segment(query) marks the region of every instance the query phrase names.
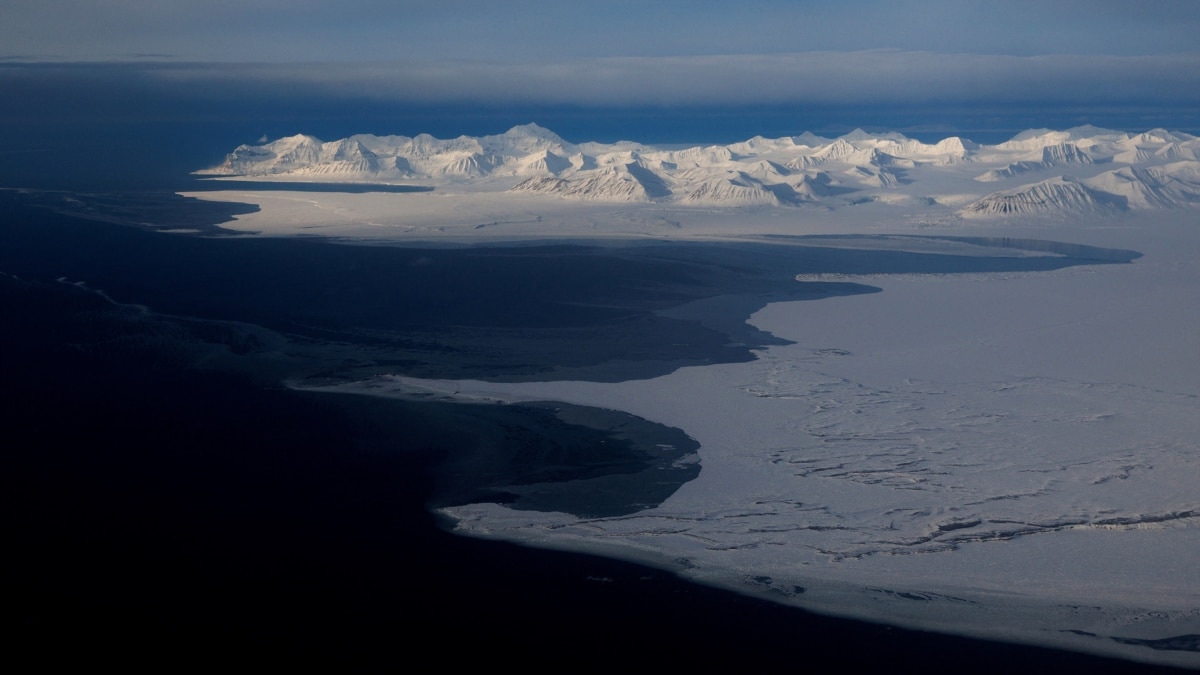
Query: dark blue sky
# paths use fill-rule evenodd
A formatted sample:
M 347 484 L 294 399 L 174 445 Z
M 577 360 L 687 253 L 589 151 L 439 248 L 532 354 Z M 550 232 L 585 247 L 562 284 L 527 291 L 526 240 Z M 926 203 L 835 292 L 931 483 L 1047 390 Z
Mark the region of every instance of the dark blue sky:
M 575 141 L 629 138 L 651 142 L 718 142 L 812 131 L 835 135 L 855 127 L 898 130 L 927 140 L 957 133 L 988 143 L 1030 126 L 1063 127 L 1086 123 L 1137 130 L 1160 126 L 1197 133 L 1200 125 L 1200 3 L 1152 0 L 1135 3 L 1104 0 L 976 2 L 971 0 L 805 1 L 610 0 L 604 3 L 339 0 L 180 0 L 170 3 L 136 0 L 81 3 L 71 0 L 11 0 L 0 5 L 0 123 L 12 126 L 0 139 L 30 145 L 28 129 L 68 128 L 85 135 L 90 124 L 114 123 L 149 129 L 181 123 L 227 148 L 259 137 L 304 132 L 330 138 L 357 132 L 440 135 L 493 133 L 534 120 Z

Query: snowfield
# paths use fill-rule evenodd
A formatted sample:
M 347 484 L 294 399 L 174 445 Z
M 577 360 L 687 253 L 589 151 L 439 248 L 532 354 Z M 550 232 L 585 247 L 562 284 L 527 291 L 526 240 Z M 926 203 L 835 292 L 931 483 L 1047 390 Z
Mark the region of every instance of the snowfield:
M 263 208 L 226 226 L 273 236 L 317 234 L 371 241 L 466 241 L 624 237 L 739 239 L 774 234 L 852 233 L 1011 236 L 1135 250 L 1144 256 L 1131 264 L 1086 266 L 1034 273 L 853 277 L 883 292 L 768 305 L 748 321 L 794 343 L 760 350 L 754 362 L 685 368 L 656 379 L 611 383 L 562 381 L 511 384 L 384 377 L 332 388 L 403 397 L 415 387 L 502 400 L 552 400 L 617 409 L 682 429 L 699 442 L 702 472 L 660 506 L 623 517 L 587 519 L 480 504 L 445 509 L 461 533 L 647 561 L 697 580 L 821 611 L 1000 639 L 1046 644 L 1192 668 L 1200 662 L 1200 343 L 1200 138 L 1156 129 L 1139 135 L 1092 128 L 1029 131 L 993 147 L 955 138 L 928 145 L 894 134 L 853 133 L 838 139 L 801 136 L 686 149 L 659 149 L 638 144 L 572 144 L 533 124 L 491 138 L 359 137 L 326 144 L 303 135 L 234 151 L 214 175 L 281 181 L 405 182 L 436 187 L 432 192 L 344 194 L 264 190 L 192 193 L 197 198 L 254 202 Z M 1185 650 L 1154 642 L 1182 637 Z
M 264 211 L 240 217 L 226 227 L 270 235 L 313 234 L 361 239 L 478 239 L 537 237 L 684 237 L 837 232 L 896 226 L 965 226 L 1012 217 L 1061 219 L 1188 210 L 1200 203 L 1200 137 L 1157 129 L 1139 134 L 1084 127 L 1064 131 L 1032 130 L 992 147 L 953 137 L 928 145 L 895 133 L 871 134 L 859 130 L 833 140 L 809 134 L 775 139 L 755 138 L 724 146 L 663 148 L 631 142 L 574 144 L 533 123 L 499 135 L 442 140 L 427 136 L 357 136 L 327 143 L 301 134 L 258 146 L 239 146 L 222 165 L 196 173 L 213 178 L 264 183 L 255 189 L 189 193 L 196 198 L 252 202 Z M 298 182 L 412 185 L 433 190 L 413 193 L 302 193 L 285 187 Z
M 930 145 L 894 133 L 874 134 L 856 131 L 834 140 L 809 134 L 775 139 L 755 138 L 731 145 L 669 149 L 629 142 L 572 144 L 533 123 L 493 136 L 440 140 L 424 134 L 416 137 L 360 135 L 328 143 L 302 134 L 258 146 L 239 146 L 220 165 L 199 174 L 270 180 L 381 183 L 414 183 L 450 188 L 544 195 L 582 201 L 723 206 L 794 206 L 817 203 L 831 209 L 879 198 L 878 191 L 917 185 L 901 192 L 937 201 L 933 194 L 920 192 L 929 178 L 967 173 L 981 183 L 1006 183 L 1022 177 L 1039 179 L 983 196 L 961 208 L 960 215 L 1020 215 L 1102 209 L 1123 210 L 1174 207 L 1200 200 L 1200 139 L 1189 134 L 1159 130 L 1135 134 L 1083 127 L 1061 132 L 1035 129 L 996 146 L 982 146 L 953 136 Z

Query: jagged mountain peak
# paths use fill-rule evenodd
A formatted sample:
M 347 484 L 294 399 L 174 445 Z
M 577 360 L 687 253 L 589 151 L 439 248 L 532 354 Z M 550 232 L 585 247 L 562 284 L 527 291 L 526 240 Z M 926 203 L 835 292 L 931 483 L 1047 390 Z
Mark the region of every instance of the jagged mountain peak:
M 1125 132 L 1099 127 L 1089 124 L 1068 128 L 1065 132 L 1071 140 L 1094 139 L 1105 139 L 1110 140 L 1127 138 L 1130 135 Z
M 480 142 L 485 146 L 495 148 L 502 151 L 531 152 L 548 149 L 561 149 L 570 145 L 555 133 L 534 123 L 530 123 L 522 125 L 515 126 L 501 134 L 483 137 Z
M 1092 190 L 1073 177 L 1063 175 L 1055 177 L 1033 184 L 991 194 L 963 208 L 960 212 L 964 217 L 997 216 L 1024 216 L 1060 212 L 1084 213 L 1121 210 L 1123 206 L 1119 200 L 1110 195 Z
M 1075 165 L 1093 164 L 1092 157 L 1071 142 L 1042 147 L 1042 162 L 1048 166 Z
M 934 149 L 950 152 L 966 152 L 979 149 L 980 145 L 971 140 L 956 136 L 952 136 L 943 139 L 934 145 Z
M 1060 133 L 1048 128 L 1034 128 L 1022 131 L 1011 137 L 1006 143 L 1011 142 L 1018 142 L 1030 140 L 1042 137 L 1047 135 Z
M 840 159 L 859 151 L 854 145 L 843 137 L 835 140 L 831 143 L 819 149 L 813 156 L 825 159 Z
M 798 205 L 815 202 L 834 208 L 855 203 L 917 204 L 906 197 L 904 186 L 935 176 L 953 177 L 956 165 L 968 162 L 984 171 L 976 181 L 1004 181 L 1029 171 L 1045 179 L 970 200 L 970 195 L 957 195 L 954 204 L 970 203 L 960 211 L 964 216 L 1013 215 L 1174 207 L 1200 201 L 1199 141 L 1188 135 L 1155 128 L 1138 135 L 1085 126 L 1063 131 L 1032 129 L 998 145 L 985 147 L 954 135 L 931 144 L 893 133 L 871 133 L 858 129 L 833 140 L 809 133 L 772 139 L 760 135 L 733 144 L 664 148 L 632 142 L 573 144 L 534 122 L 490 136 L 439 139 L 426 133 L 411 137 L 362 134 L 327 142 L 301 133 L 258 145 L 239 145 L 220 166 L 204 172 L 211 175 L 260 176 L 279 181 L 376 182 L 420 182 L 445 186 L 471 185 L 472 190 L 521 192 L 600 201 L 725 205 Z M 1129 164 L 1128 170 L 1103 171 L 1107 164 Z M 1080 174 L 1047 177 L 1051 169 Z
M 1127 208 L 1142 209 L 1173 208 L 1185 203 L 1193 203 L 1200 199 L 1200 162 L 1183 161 L 1157 167 L 1126 166 L 1103 173 L 1084 181 L 1090 188 L 1118 196 L 1123 199 Z
M 299 147 L 310 146 L 319 146 L 323 145 L 323 141 L 314 136 L 303 134 L 293 134 L 295 135 L 283 137 L 259 146 L 254 146 L 244 145 L 240 147 L 263 147 L 278 152 L 282 152 Z
M 277 139 L 274 143 L 322 143 L 323 141 L 316 137 L 311 135 L 300 133 L 298 133 L 293 135 Z
M 855 143 L 867 141 L 871 141 L 886 140 L 898 142 L 903 142 L 911 140 L 897 132 L 874 133 L 868 132 L 860 128 L 856 128 L 849 133 L 840 136 L 838 140 L 844 140 L 850 143 Z
M 513 126 L 501 135 L 512 137 L 535 137 L 562 142 L 562 139 L 554 132 L 533 122 L 530 122 L 525 124 Z
M 823 137 L 816 135 L 808 131 L 806 131 L 799 135 L 790 138 L 795 145 L 799 145 L 814 148 L 829 144 L 833 139 Z

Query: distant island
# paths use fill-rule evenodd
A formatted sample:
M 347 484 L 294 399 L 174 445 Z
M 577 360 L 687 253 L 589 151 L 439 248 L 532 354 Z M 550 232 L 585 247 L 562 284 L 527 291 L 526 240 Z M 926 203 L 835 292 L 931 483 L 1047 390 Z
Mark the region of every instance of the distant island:
M 706 207 L 817 206 L 834 209 L 875 201 L 947 207 L 958 217 L 979 218 L 1071 213 L 1113 213 L 1133 210 L 1172 209 L 1200 203 L 1200 136 L 1158 129 L 1135 134 L 1086 126 L 1060 131 L 1041 129 L 1025 131 L 998 145 L 982 145 L 954 136 L 929 145 L 896 133 L 868 133 L 860 130 L 832 139 L 808 133 L 771 139 L 759 136 L 729 145 L 663 148 L 630 141 L 571 143 L 537 124 L 526 124 L 497 135 L 438 139 L 424 133 L 414 137 L 359 135 L 331 142 L 300 134 L 257 145 L 239 145 L 220 166 L 196 172 L 203 176 L 286 182 L 410 184 L 460 190 L 549 196 L 596 203 L 657 204 Z

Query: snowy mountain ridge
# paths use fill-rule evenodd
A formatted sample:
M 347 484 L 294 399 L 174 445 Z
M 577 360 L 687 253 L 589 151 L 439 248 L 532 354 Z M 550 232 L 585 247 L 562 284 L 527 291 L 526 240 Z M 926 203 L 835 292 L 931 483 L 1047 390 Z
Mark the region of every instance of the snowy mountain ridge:
M 328 142 L 301 133 L 259 145 L 239 145 L 220 166 L 199 172 L 203 175 L 271 180 L 364 183 L 416 182 L 438 186 L 615 203 L 665 203 L 727 207 L 821 205 L 831 209 L 871 201 L 899 203 L 892 190 L 919 191 L 923 183 L 950 183 L 970 171 L 974 182 L 1001 183 L 1040 173 L 1073 171 L 981 196 L 958 211 L 961 216 L 980 217 L 1179 207 L 1200 203 L 1200 137 L 1156 128 L 1139 134 L 1087 126 L 1060 131 L 1042 129 L 1025 131 L 1002 143 L 989 146 L 952 136 L 930 145 L 894 132 L 875 134 L 858 129 L 832 140 L 811 134 L 770 139 L 759 136 L 732 144 L 669 149 L 629 141 L 572 143 L 532 122 L 492 136 L 439 139 L 424 133 L 414 137 L 361 135 Z M 938 204 L 937 195 L 913 195 Z M 971 194 L 970 187 L 955 194 Z

